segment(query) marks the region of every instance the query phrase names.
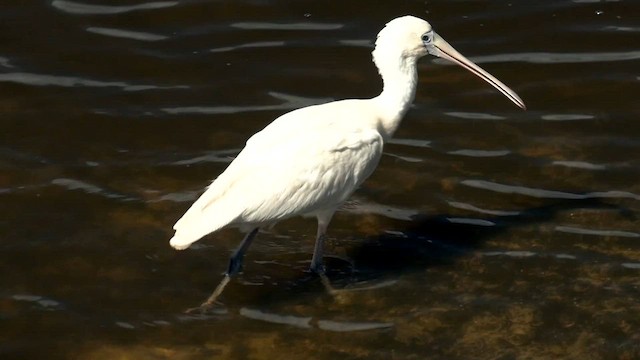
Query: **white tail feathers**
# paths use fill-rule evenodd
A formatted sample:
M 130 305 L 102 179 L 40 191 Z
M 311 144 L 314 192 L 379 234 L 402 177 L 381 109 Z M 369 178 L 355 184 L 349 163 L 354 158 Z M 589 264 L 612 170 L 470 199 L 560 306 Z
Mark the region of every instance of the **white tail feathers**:
M 233 221 L 234 217 L 225 216 L 219 212 L 212 211 L 211 207 L 203 211 L 194 211 L 191 209 L 178 221 L 174 227 L 176 232 L 170 241 L 171 246 L 178 250 L 182 250 L 187 248 L 192 244 L 208 234 L 220 229 Z
M 205 197 L 211 193 L 205 192 L 201 198 L 193 204 L 191 208 L 178 220 L 174 226 L 176 232 L 170 241 L 170 245 L 179 251 L 187 248 L 192 244 L 208 234 L 220 229 L 233 222 L 238 216 L 238 211 L 231 206 L 225 201 L 218 199 L 212 203 L 206 203 L 207 197 Z
M 171 246 L 178 250 L 182 250 L 187 248 L 192 244 L 208 234 L 220 229 L 229 223 L 233 219 L 225 219 L 221 217 L 215 217 L 215 214 L 211 214 L 206 211 L 198 214 L 200 216 L 194 216 L 194 213 L 190 213 L 189 219 L 184 217 L 173 227 L 176 231 L 175 235 L 171 238 L 170 243 Z
M 216 180 L 209 185 L 207 189 L 192 205 L 182 217 L 178 220 L 174 226 L 176 233 L 170 241 L 170 245 L 176 249 L 181 250 L 188 248 L 191 244 L 199 240 L 203 237 L 228 225 L 238 220 L 244 209 L 238 200 L 242 198 L 242 187 L 229 197 L 229 192 L 239 175 L 233 171 L 235 160 Z
M 195 240 L 188 240 L 185 238 L 181 238 L 177 236 L 177 233 L 176 236 L 172 237 L 170 241 L 170 245 L 177 250 L 183 250 L 188 248 L 193 242 L 197 241 L 197 239 Z

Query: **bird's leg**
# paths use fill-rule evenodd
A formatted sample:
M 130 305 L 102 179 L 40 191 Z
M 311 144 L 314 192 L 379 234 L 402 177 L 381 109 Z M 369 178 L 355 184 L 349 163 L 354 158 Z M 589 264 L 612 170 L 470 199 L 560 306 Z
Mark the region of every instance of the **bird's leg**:
M 325 273 L 325 268 L 323 262 L 324 246 L 324 242 L 326 238 L 326 231 L 328 224 L 328 220 L 324 221 L 318 218 L 318 230 L 311 263 L 310 270 L 315 273 L 319 276 L 321 281 L 328 293 L 333 295 L 337 292 L 332 286 L 328 278 Z
M 315 243 L 313 256 L 311 261 L 310 270 L 316 273 L 324 273 L 323 257 L 324 251 L 324 241 L 326 238 L 326 225 L 319 222 L 317 235 Z
M 354 291 L 365 290 L 369 290 L 392 285 L 396 281 L 387 281 L 377 285 L 353 288 L 345 289 L 336 289 L 331 285 L 330 281 L 325 272 L 325 268 L 323 264 L 324 248 L 324 242 L 326 238 L 326 232 L 328 224 L 331 218 L 332 213 L 326 216 L 318 218 L 318 229 L 314 251 L 310 267 L 310 270 L 318 275 L 323 285 L 328 293 L 333 296 L 336 300 L 340 301 L 344 300 L 343 296 Z M 351 265 L 353 267 L 351 261 L 347 260 Z
M 213 292 L 206 301 L 202 303 L 199 307 L 188 309 L 187 313 L 198 311 L 204 312 L 213 305 L 231 279 L 233 277 L 239 273 L 242 268 L 243 257 L 258 232 L 259 228 L 255 228 L 245 236 L 239 246 L 235 249 L 230 258 L 227 271 L 225 272 L 224 277 Z

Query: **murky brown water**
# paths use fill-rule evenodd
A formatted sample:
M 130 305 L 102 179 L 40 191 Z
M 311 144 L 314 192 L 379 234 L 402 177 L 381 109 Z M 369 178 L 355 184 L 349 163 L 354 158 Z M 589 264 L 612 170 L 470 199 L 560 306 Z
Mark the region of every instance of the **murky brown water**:
M 218 1 L 4 1 L 0 8 L 0 282 L 0 354 L 1 358 L 172 359 L 229 358 L 270 359 L 411 359 L 640 358 L 640 135 L 638 23 L 639 3 L 630 1 L 427 1 L 404 2 Z M 207 238 L 194 250 L 177 253 L 168 246 L 172 226 L 208 182 L 220 173 L 249 136 L 289 109 L 329 100 L 377 95 L 381 85 L 370 59 L 371 42 L 385 22 L 404 13 L 426 17 L 451 44 L 516 90 L 530 107 L 525 113 L 465 70 L 430 59 L 422 60 L 417 100 L 374 175 L 331 223 L 329 251 L 354 263 L 328 258 L 332 281 L 339 287 L 376 286 L 332 299 L 317 279 L 305 272 L 311 258 L 315 221 L 295 218 L 260 236 L 246 258 L 245 271 L 222 295 L 227 307 L 207 316 L 186 316 L 181 311 L 202 301 L 215 286 L 240 235 L 232 229 Z

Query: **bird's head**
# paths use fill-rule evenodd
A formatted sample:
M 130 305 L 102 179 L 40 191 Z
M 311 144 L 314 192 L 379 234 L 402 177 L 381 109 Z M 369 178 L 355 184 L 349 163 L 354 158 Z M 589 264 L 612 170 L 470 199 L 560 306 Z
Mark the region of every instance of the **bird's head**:
M 404 16 L 392 20 L 382 29 L 378 35 L 373 53 L 374 61 L 379 69 L 389 66 L 392 62 L 397 64 L 398 56 L 402 63 L 414 64 L 417 59 L 428 54 L 451 61 L 465 68 L 474 74 L 486 81 L 498 90 L 518 106 L 525 109 L 525 104 L 517 94 L 503 83 L 458 52 L 454 48 L 435 32 L 430 24 L 424 20 L 413 16 Z
M 424 20 L 413 16 L 403 16 L 392 20 L 379 32 L 376 42 L 376 49 L 381 51 L 374 51 L 374 62 L 376 57 L 380 60 L 382 57 L 399 55 L 408 59 L 416 59 L 429 54 L 428 49 L 422 39 L 424 35 L 433 32 L 431 25 Z

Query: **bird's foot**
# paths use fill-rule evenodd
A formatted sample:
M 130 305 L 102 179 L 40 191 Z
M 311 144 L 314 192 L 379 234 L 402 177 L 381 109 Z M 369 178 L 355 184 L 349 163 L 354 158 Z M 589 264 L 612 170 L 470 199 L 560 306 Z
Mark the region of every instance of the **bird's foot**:
M 349 290 L 339 289 L 334 288 L 326 274 L 323 272 L 316 272 L 321 281 L 324 287 L 327 292 L 333 299 L 337 303 L 341 304 L 345 304 L 350 303 L 352 298 L 352 294 Z
M 186 310 L 185 313 L 190 313 L 190 314 L 199 312 L 199 313 L 203 314 L 205 313 L 216 305 L 223 305 L 217 301 L 218 298 L 227 284 L 228 284 L 231 279 L 230 275 L 227 273 L 211 295 L 207 299 L 207 300 L 198 307 L 191 308 Z
M 326 290 L 329 294 L 334 296 L 347 293 L 351 293 L 359 291 L 364 291 L 373 290 L 385 287 L 394 285 L 397 281 L 395 280 L 391 280 L 375 283 L 368 281 L 364 281 L 347 285 L 346 287 L 339 289 L 335 288 L 331 283 L 327 275 L 323 272 L 316 272 Z
M 331 284 L 329 279 L 325 273 L 324 271 L 318 272 L 316 270 L 316 273 L 319 277 L 321 281 L 327 292 L 331 295 L 336 295 L 340 290 L 334 288 Z
M 207 301 L 196 307 L 189 308 L 184 311 L 185 315 L 186 314 L 194 315 L 192 314 L 202 315 L 206 314 L 211 311 L 214 307 L 218 306 L 222 306 L 224 305 L 220 302 L 216 301 L 211 302 Z

